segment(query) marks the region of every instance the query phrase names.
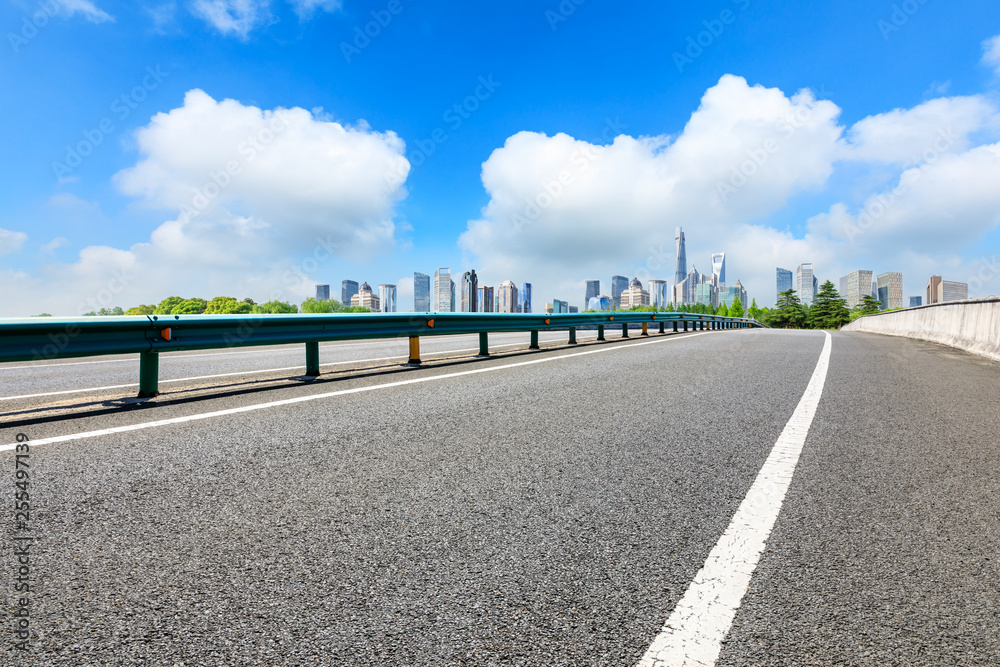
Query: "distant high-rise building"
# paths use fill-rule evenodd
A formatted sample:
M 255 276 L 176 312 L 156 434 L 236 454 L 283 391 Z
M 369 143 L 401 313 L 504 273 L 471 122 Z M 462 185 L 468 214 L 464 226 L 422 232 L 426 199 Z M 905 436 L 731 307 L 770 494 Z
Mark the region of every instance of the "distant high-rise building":
M 396 285 L 384 284 L 378 285 L 379 299 L 382 312 L 397 312 L 397 305 L 396 300 L 397 290 Z
M 518 312 L 525 313 L 532 313 L 532 283 L 523 282 L 518 293 Z
M 497 312 L 504 313 L 513 313 L 517 312 L 517 302 L 518 290 L 512 281 L 506 280 L 501 283 L 497 289 Z
M 434 274 L 433 289 L 433 302 L 432 304 L 433 312 L 453 312 L 454 302 L 454 282 L 451 278 L 450 269 L 446 267 L 437 269 Z
M 686 278 L 687 272 L 687 268 L 685 242 L 685 237 L 681 227 L 677 227 L 675 231 L 675 248 L 676 252 L 675 273 L 675 284 L 682 282 Z
M 494 288 L 490 286 L 481 286 L 477 288 L 477 296 L 479 312 L 493 312 L 494 304 Z
M 588 302 L 588 310 L 601 311 L 608 311 L 612 310 L 613 304 L 611 297 L 603 295 L 598 295 L 591 298 Z
M 696 285 L 693 303 L 701 304 L 715 308 L 718 307 L 718 289 L 713 283 L 706 280 Z
M 731 286 L 720 288 L 718 292 L 718 304 L 724 304 L 728 307 L 738 300 L 745 309 L 747 306 L 747 291 L 738 280 L 735 286 Z
M 909 299 L 909 308 L 920 307 L 922 304 L 922 296 L 910 296 Z
M 579 308 L 575 306 L 568 306 L 568 313 L 572 314 L 577 313 L 579 313 Z
M 650 296 L 648 291 L 643 288 L 641 282 L 636 278 L 634 278 L 627 289 L 622 292 L 620 296 L 620 309 L 624 310 L 628 310 L 636 306 L 646 306 L 650 305 Z
M 648 281 L 648 288 L 651 304 L 660 307 L 664 307 L 669 303 L 668 292 L 668 283 L 663 280 L 652 279 Z
M 968 284 L 959 282 L 947 281 L 942 280 L 942 302 L 948 302 L 968 299 Z
M 776 276 L 777 280 L 776 284 L 777 290 L 777 295 L 780 295 L 781 293 L 793 288 L 793 274 L 791 271 L 781 268 L 776 268 Z
M 877 276 L 877 288 L 878 300 L 880 301 L 882 310 L 894 308 L 903 308 L 903 302 L 902 274 L 897 272 L 887 272 Z
M 366 281 L 360 287 L 358 291 L 351 299 L 349 305 L 367 308 L 372 312 L 380 312 L 380 298 L 374 295 L 370 286 Z
M 569 312 L 569 307 L 568 302 L 558 299 L 554 299 L 552 306 L 553 306 L 552 313 L 556 314 Z
M 327 285 L 316 285 L 316 294 L 315 301 L 330 301 L 330 287 L 327 283 Z
M 968 284 L 944 280 L 939 276 L 932 276 L 928 282 L 926 291 L 927 301 L 927 305 L 938 303 L 968 299 Z
M 477 304 L 478 300 L 477 287 L 478 289 L 478 279 L 474 269 L 463 273 L 461 280 L 461 312 L 478 312 Z
M 713 276 L 716 278 L 715 283 L 717 287 L 726 284 L 725 267 L 725 252 L 712 254 L 712 266 Z
M 843 291 L 842 290 L 841 295 L 846 301 L 847 308 L 852 309 L 858 307 L 861 303 L 864 297 L 872 292 L 873 271 L 867 270 L 857 270 L 840 279 Z
M 414 308 L 414 312 L 430 312 L 430 277 L 426 274 L 415 272 L 413 280 Z
M 803 305 L 810 306 L 817 291 L 817 281 L 814 275 L 812 263 L 802 263 L 797 268 L 795 274 L 795 289 Z
M 341 303 L 346 306 L 351 304 L 352 297 L 358 293 L 359 285 L 356 281 L 350 280 L 343 280 L 342 282 Z
M 590 299 L 596 296 L 600 293 L 600 280 L 586 280 L 586 294 L 584 303 L 586 310 L 586 305 L 589 304 Z
M 546 302 L 544 305 L 544 313 L 549 314 L 551 314 L 555 312 L 555 307 L 554 303 Z
M 629 285 L 629 280 L 623 276 L 616 275 L 611 277 L 611 295 L 614 300 L 616 309 L 621 308 L 621 294 Z

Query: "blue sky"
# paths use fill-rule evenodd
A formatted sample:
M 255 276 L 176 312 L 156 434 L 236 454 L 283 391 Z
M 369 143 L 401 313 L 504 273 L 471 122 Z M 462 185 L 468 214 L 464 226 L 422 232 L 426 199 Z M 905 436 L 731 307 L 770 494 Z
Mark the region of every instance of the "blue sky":
M 1000 139 L 996 109 L 998 70 L 987 41 L 1000 34 L 1000 7 L 986 0 L 834 3 L 723 1 L 702 3 L 512 2 L 462 6 L 432 1 L 199 0 L 126 4 L 99 0 L 17 1 L 0 11 L 5 38 L 0 50 L 0 110 L 8 135 L 0 168 L 0 275 L 8 285 L 0 296 L 0 315 L 26 315 L 38 307 L 68 315 L 103 291 L 117 270 L 133 275 L 113 290 L 114 306 L 154 302 L 171 295 L 305 298 L 311 281 L 338 284 L 343 278 L 401 284 L 401 309 L 409 308 L 404 276 L 442 266 L 477 268 L 487 285 L 507 280 L 535 282 L 536 305 L 560 297 L 582 306 L 583 280 L 623 274 L 670 278 L 672 267 L 650 266 L 649 256 L 670 245 L 675 225 L 686 228 L 689 261 L 706 271 L 710 251 L 727 251 L 730 276 L 741 278 L 761 304 L 773 302 L 773 267 L 814 260 L 819 277 L 836 280 L 850 268 L 904 271 L 906 294 L 920 294 L 931 271 L 964 281 L 997 251 L 996 208 L 983 191 L 965 193 L 968 209 L 938 197 L 942 227 L 970 224 L 956 243 L 923 242 L 935 233 L 925 200 L 901 203 L 861 240 L 843 233 L 874 195 L 894 188 L 908 169 L 990 172 L 993 157 L 968 155 Z M 194 220 L 172 226 L 169 248 L 150 236 L 179 213 L 176 193 L 209 177 L 236 149 L 208 146 L 230 122 L 220 106 L 202 118 L 185 101 L 197 89 L 217 104 L 232 99 L 235 111 L 304 108 L 301 141 L 281 135 L 250 168 L 260 170 L 241 193 L 231 188 Z M 736 159 L 765 145 L 757 132 L 748 140 L 736 115 L 758 102 L 767 109 L 748 120 L 800 108 L 810 131 L 794 133 L 723 212 L 706 213 L 683 199 L 685 192 L 718 190 L 718 175 L 693 184 L 691 174 L 715 170 L 724 157 L 696 141 L 712 142 L 712 132 L 690 133 L 699 106 L 730 129 L 719 134 Z M 584 142 L 604 146 L 624 136 L 602 160 L 594 184 L 571 188 L 515 238 L 506 229 L 527 186 L 518 180 L 564 149 L 570 157 Z M 341 250 L 296 285 L 280 277 L 312 254 L 326 214 L 335 220 Z M 394 153 L 405 155 L 409 170 L 395 189 L 359 178 L 348 187 L 335 173 L 374 174 Z M 917 155 L 933 144 L 933 131 L 960 125 L 939 159 L 913 165 L 884 154 Z M 349 126 L 358 134 L 347 159 L 329 125 Z M 93 152 L 65 170 L 67 150 L 83 141 Z M 189 139 L 200 156 L 192 162 L 170 152 Z M 989 269 L 973 295 L 1000 293 Z M 262 173 L 289 173 L 291 164 L 304 170 L 284 185 Z M 355 36 L 378 19 L 384 23 L 366 43 Z M 956 177 L 928 172 L 924 183 L 946 185 Z M 851 131 L 869 117 L 883 118 L 862 135 Z M 900 128 L 908 128 L 891 148 L 878 143 Z M 152 122 L 156 113 L 178 117 L 168 128 Z M 793 101 L 801 89 L 812 90 L 811 99 Z M 764 99 L 766 89 L 780 92 L 783 100 Z M 244 263 L 223 255 L 245 251 Z M 237 232 L 247 247 L 226 239 Z M 559 132 L 576 143 L 559 144 Z

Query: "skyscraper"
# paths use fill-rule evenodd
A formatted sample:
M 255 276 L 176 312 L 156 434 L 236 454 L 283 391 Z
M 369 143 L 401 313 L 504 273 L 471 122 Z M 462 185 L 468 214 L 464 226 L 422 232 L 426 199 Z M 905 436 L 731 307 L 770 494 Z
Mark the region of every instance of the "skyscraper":
M 717 286 L 721 286 L 726 284 L 725 267 L 725 252 L 712 254 L 712 270 L 715 277 Z
M 667 282 L 663 280 L 657 280 L 653 279 L 648 281 L 648 284 L 651 304 L 660 307 L 664 307 L 669 303 L 667 291 Z
M 812 303 L 817 290 L 816 280 L 813 273 L 813 263 L 802 263 L 797 268 L 795 274 L 795 289 L 803 305 L 810 306 Z
M 943 280 L 941 276 L 932 276 L 928 282 L 926 290 L 927 294 L 926 305 L 951 301 L 968 299 L 968 284 Z
M 623 276 L 616 275 L 611 277 L 611 295 L 614 301 L 615 309 L 621 308 L 621 294 L 629 285 L 629 280 Z
M 525 313 L 532 313 L 532 287 L 531 283 L 523 282 L 518 295 L 518 312 Z
M 857 270 L 840 279 L 841 285 L 844 286 L 841 295 L 845 298 L 847 308 L 852 309 L 860 305 L 864 297 L 872 292 L 873 271 L 869 270 Z
M 494 312 L 494 288 L 490 286 L 481 286 L 477 288 L 477 295 L 479 312 Z
M 916 307 L 920 307 L 922 304 L 922 296 L 910 296 L 909 299 L 909 307 L 911 308 Z
M 327 283 L 327 285 L 316 285 L 316 295 L 315 300 L 320 301 L 330 301 L 330 287 Z
M 643 288 L 641 282 L 635 277 L 631 282 L 628 289 L 624 290 L 620 296 L 620 308 L 623 310 L 628 310 L 636 306 L 648 306 L 650 302 L 649 292 Z
M 791 271 L 781 268 L 776 268 L 776 276 L 777 280 L 776 284 L 777 288 L 777 293 L 780 297 L 781 293 L 793 288 L 793 275 Z
M 477 290 L 478 286 L 478 280 L 474 269 L 463 273 L 461 280 L 461 312 L 478 312 L 477 304 L 478 298 Z
M 685 242 L 685 237 L 681 227 L 677 227 L 675 231 L 676 260 L 675 267 L 675 284 L 682 282 L 686 278 L 687 268 Z
M 378 286 L 379 298 L 382 312 L 397 312 L 396 296 L 397 292 L 396 285 L 386 284 L 381 284 Z
M 591 298 L 592 298 L 600 294 L 600 280 L 587 280 L 586 284 L 585 309 Z
M 453 312 L 454 298 L 454 283 L 450 275 L 450 268 L 445 267 L 437 269 L 434 274 L 432 302 L 433 312 Z
M 350 280 L 343 280 L 342 282 L 341 303 L 346 306 L 350 305 L 353 296 L 358 293 L 359 285 L 356 281 Z
M 414 272 L 413 284 L 414 304 L 414 312 L 430 312 L 430 277 L 426 274 Z
M 512 281 L 506 280 L 501 283 L 497 289 L 497 312 L 504 313 L 512 313 L 516 312 L 517 304 L 517 289 Z
M 878 299 L 883 310 L 894 308 L 903 308 L 902 274 L 897 272 L 888 272 L 878 275 L 877 280 L 877 287 Z
M 352 298 L 350 304 L 344 304 L 356 307 L 360 306 L 368 309 L 372 312 L 378 312 L 381 310 L 380 301 L 378 297 L 374 295 L 370 285 L 365 281 L 360 287 L 358 291 Z

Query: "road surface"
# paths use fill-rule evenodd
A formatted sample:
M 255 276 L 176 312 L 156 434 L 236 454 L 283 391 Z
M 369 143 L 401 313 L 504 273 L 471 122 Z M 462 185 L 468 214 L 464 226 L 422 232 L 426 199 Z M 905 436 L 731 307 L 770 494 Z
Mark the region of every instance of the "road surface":
M 615 665 L 658 664 L 650 651 L 680 637 L 700 637 L 709 648 L 680 642 L 689 662 L 709 654 L 716 665 L 995 665 L 1000 654 L 1000 575 L 997 564 L 1000 505 L 1000 365 L 929 343 L 861 334 L 747 330 L 640 336 L 565 346 L 565 334 L 543 335 L 543 351 L 528 352 L 524 335 L 495 336 L 496 356 L 477 360 L 475 337 L 424 339 L 425 367 L 402 367 L 406 341 L 335 344 L 323 350 L 324 375 L 314 382 L 298 377 L 302 346 L 211 356 L 203 352 L 163 356 L 160 398 L 134 403 L 134 388 L 97 389 L 136 382 L 136 359 L 0 365 L 0 444 L 14 444 L 17 432 L 31 437 L 31 650 L 15 649 L 15 594 L 8 584 L 0 622 L 4 665 Z M 14 451 L 4 451 L 3 571 L 9 583 L 15 574 Z M 723 587 L 738 596 L 731 613 L 708 604 L 703 616 L 681 618 L 690 600 Z M 759 555 L 726 545 L 733 534 L 767 541 Z M 780 475 L 768 478 L 769 455 L 791 441 L 794 454 L 779 457 Z

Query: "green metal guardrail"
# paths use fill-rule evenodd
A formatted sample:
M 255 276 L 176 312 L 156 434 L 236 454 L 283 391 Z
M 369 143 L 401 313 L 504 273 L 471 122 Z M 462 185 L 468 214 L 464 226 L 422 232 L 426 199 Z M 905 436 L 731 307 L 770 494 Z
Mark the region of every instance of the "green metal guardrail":
M 409 364 L 420 364 L 419 337 L 432 335 L 480 334 L 480 356 L 489 356 L 487 335 L 491 332 L 530 332 L 530 349 L 538 349 L 538 331 L 568 329 L 568 343 L 575 344 L 577 327 L 597 326 L 599 340 L 604 340 L 605 326 L 622 326 L 622 337 L 628 337 L 629 324 L 642 324 L 642 335 L 648 335 L 648 324 L 658 325 L 660 333 L 665 333 L 668 324 L 673 331 L 762 327 L 755 320 L 686 313 L 614 312 L 608 313 L 552 314 L 432 313 L 388 313 L 309 315 L 165 315 L 157 316 L 62 318 L 32 318 L 0 320 L 0 362 L 25 361 L 135 353 L 140 355 L 140 398 L 158 395 L 158 359 L 161 352 L 304 343 L 306 350 L 306 376 L 319 376 L 319 342 L 357 339 L 410 338 Z

